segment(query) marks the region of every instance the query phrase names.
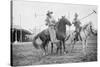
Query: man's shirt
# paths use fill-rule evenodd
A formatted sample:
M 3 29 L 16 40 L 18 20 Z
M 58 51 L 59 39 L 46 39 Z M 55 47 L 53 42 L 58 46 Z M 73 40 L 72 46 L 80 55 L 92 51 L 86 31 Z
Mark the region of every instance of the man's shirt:
M 81 23 L 78 19 L 74 19 L 73 23 L 76 28 L 79 28 Z
M 48 16 L 45 21 L 46 21 L 46 25 L 50 26 L 55 25 L 55 21 L 53 17 L 49 18 Z

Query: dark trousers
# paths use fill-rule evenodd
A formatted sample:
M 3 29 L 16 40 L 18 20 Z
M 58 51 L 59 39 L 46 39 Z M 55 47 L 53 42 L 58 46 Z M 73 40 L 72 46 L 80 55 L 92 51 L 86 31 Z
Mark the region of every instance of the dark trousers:
M 76 39 L 78 42 L 79 38 L 81 40 L 80 32 L 77 32 L 76 30 Z

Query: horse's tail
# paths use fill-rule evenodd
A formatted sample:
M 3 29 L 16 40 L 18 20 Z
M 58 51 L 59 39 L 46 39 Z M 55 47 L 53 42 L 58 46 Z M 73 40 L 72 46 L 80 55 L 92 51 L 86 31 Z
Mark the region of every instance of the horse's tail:
M 36 35 L 33 39 L 32 44 L 33 42 L 33 46 L 37 49 L 39 49 L 39 45 L 36 43 L 36 39 L 40 36 L 38 35 Z

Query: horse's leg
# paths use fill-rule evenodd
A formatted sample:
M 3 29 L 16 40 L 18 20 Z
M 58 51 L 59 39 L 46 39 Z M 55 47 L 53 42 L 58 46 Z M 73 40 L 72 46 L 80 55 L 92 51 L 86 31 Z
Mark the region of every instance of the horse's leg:
M 85 49 L 86 47 L 85 40 L 82 41 L 83 49 L 83 53 L 85 56 Z
M 61 55 L 62 53 L 62 41 L 60 41 L 60 47 L 59 45 L 60 53 Z
M 57 45 L 57 48 L 56 53 L 58 54 L 60 47 L 60 41 Z
M 57 46 L 56 54 L 57 53 L 58 55 L 59 47 L 60 46 Z
M 46 52 L 47 55 L 48 53 L 48 45 L 45 46 Z
M 64 51 L 64 55 L 66 52 L 65 41 L 62 42 L 62 43 Z
M 86 56 L 87 44 L 87 40 L 85 40 L 85 54 Z
M 50 41 L 47 41 L 47 45 L 46 43 L 47 49 L 47 53 L 48 51 L 48 45 L 50 45 Z
M 87 40 L 85 40 L 86 50 L 87 48 Z
M 56 46 L 57 47 L 56 52 L 58 54 L 60 43 L 57 43 Z
M 53 43 L 51 41 L 51 55 L 53 52 Z
M 48 47 L 49 41 L 46 41 L 45 45 L 46 55 L 48 54 Z
M 42 47 L 44 52 L 43 55 L 46 55 L 47 54 L 46 47 L 47 47 L 49 42 L 48 41 L 44 41 L 46 42 L 43 42 Z
M 70 50 L 71 54 L 74 48 L 75 42 L 77 41 L 73 40 L 71 46 L 71 52 Z
M 46 55 L 46 50 L 44 46 L 43 47 L 42 49 L 43 51 L 42 55 L 44 55 L 42 56 Z

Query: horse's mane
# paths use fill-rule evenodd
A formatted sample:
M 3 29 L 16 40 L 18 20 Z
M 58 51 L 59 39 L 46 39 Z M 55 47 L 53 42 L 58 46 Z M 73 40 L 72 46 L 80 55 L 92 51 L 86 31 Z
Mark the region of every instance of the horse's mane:
M 87 24 L 86 24 L 82 27 L 84 31 L 86 28 L 87 28 L 90 23 L 89 23 Z
M 57 24 L 58 26 L 62 18 L 60 18 L 56 23 L 55 25 L 57 26 Z

